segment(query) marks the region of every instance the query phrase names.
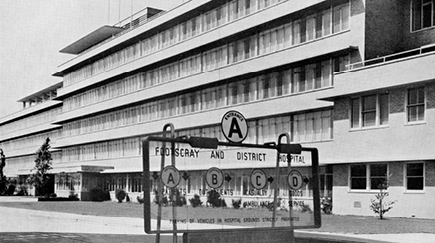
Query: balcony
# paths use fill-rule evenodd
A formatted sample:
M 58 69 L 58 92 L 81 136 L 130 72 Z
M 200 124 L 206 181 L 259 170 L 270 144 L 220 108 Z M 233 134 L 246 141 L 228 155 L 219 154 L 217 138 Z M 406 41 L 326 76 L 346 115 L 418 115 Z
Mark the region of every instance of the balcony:
M 334 89 L 321 99 L 332 100 L 336 97 L 345 96 L 370 91 L 379 90 L 432 81 L 435 77 L 435 71 L 433 68 L 435 61 L 435 45 L 430 45 L 400 53 L 369 60 L 359 63 L 352 64 L 350 70 L 335 74 L 334 81 Z

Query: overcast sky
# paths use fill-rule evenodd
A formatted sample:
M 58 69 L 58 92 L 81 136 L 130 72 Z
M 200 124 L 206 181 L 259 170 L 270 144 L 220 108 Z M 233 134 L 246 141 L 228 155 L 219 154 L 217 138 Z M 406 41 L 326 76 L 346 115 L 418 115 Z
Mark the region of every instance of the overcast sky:
M 58 53 L 61 49 L 103 25 L 112 25 L 147 6 L 167 10 L 181 4 L 184 0 L 0 0 L 0 117 L 22 110 L 22 104 L 16 101 L 26 96 L 63 80 L 51 75 L 56 72 L 58 66 L 74 57 L 74 55 Z

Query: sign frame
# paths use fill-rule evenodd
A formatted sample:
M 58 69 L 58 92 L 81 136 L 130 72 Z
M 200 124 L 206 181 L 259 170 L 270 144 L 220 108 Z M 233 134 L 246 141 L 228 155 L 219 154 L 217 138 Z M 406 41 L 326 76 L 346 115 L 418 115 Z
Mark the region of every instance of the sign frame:
M 248 135 L 249 129 L 248 123 L 245 117 L 239 112 L 234 110 L 230 110 L 223 115 L 221 122 L 221 127 L 222 133 L 227 140 L 233 143 L 241 143 L 246 139 Z M 233 126 L 235 126 L 235 132 L 236 132 L 243 137 L 237 139 L 233 139 L 230 135 L 232 134 Z M 230 130 L 231 134 L 227 134 L 226 130 L 228 129 L 226 128 L 230 128 Z M 234 118 L 229 121 L 228 118 L 229 120 L 232 116 Z M 242 122 L 241 124 L 238 122 Z M 231 123 L 229 124 L 226 123 Z
M 301 151 L 306 151 L 311 153 L 312 162 L 311 171 L 313 187 L 313 212 L 314 224 L 305 226 L 277 226 L 267 227 L 245 228 L 242 230 L 260 230 L 299 229 L 321 228 L 320 198 L 319 185 L 319 165 L 318 152 L 317 148 L 309 148 L 303 147 L 298 144 L 282 144 L 268 143 L 263 145 L 259 144 L 247 144 L 227 142 L 221 142 L 216 139 L 218 138 L 191 137 L 187 138 L 183 137 L 172 138 L 149 136 L 142 142 L 143 174 L 143 179 L 142 183 L 143 187 L 144 203 L 144 229 L 147 234 L 174 233 L 191 233 L 208 231 L 217 232 L 222 232 L 222 229 L 211 229 L 163 230 L 152 230 L 151 227 L 151 189 L 148 184 L 152 177 L 150 169 L 150 142 L 160 142 L 174 145 L 175 143 L 188 144 L 192 147 L 201 148 L 217 148 L 217 146 L 221 146 L 245 148 L 257 148 L 274 150 L 278 153 L 290 153 L 292 151 L 295 153 L 301 153 Z M 239 231 L 243 229 L 235 228 L 233 229 L 226 229 L 223 231 Z

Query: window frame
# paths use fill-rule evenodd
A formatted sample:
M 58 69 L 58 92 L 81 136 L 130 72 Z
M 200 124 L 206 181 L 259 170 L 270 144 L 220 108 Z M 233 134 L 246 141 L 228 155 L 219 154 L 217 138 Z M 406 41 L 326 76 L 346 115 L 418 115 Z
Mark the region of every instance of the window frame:
M 424 3 L 424 1 L 422 0 L 413 0 L 410 5 L 410 33 L 428 29 L 435 27 L 435 1 L 433 0 L 429 0 L 429 2 Z M 430 21 L 431 22 L 429 26 L 424 26 L 425 20 L 424 8 L 429 5 L 431 9 L 430 17 L 429 15 Z M 420 9 L 416 10 L 416 8 L 417 7 Z M 418 24 L 417 21 L 417 17 L 418 19 Z
M 425 183 L 426 179 L 425 173 L 426 175 L 426 169 L 425 162 L 410 162 L 408 163 L 404 163 L 404 169 L 403 167 L 404 172 L 403 174 L 404 178 L 404 182 L 403 180 L 405 191 L 408 192 L 424 192 L 426 187 Z M 422 177 L 422 189 L 409 189 L 408 186 L 408 178 L 411 176 L 408 176 L 408 165 L 412 165 L 410 164 L 422 164 L 423 168 L 422 175 L 420 176 L 412 176 L 412 178 Z
M 349 124 L 350 130 L 354 130 L 367 129 L 387 127 L 389 126 L 390 102 L 390 96 L 388 92 L 380 93 L 370 94 L 362 96 L 354 97 L 351 98 L 349 104 Z M 364 98 L 367 98 L 371 96 L 376 96 L 375 110 L 371 109 L 372 110 L 364 110 Z M 364 125 L 364 115 L 368 114 L 375 112 L 375 120 L 374 125 Z M 387 110 L 381 110 L 382 106 L 381 102 L 384 95 L 387 96 L 386 100 L 387 104 Z M 381 114 L 388 114 L 386 121 L 381 120 Z M 358 118 L 358 121 L 354 120 Z M 358 114 L 354 113 L 357 112 Z
M 426 121 L 426 107 L 427 99 L 426 88 L 424 87 L 415 87 L 407 89 L 406 96 L 405 100 L 406 124 L 414 124 L 425 123 Z M 413 104 L 409 104 L 410 100 L 410 91 L 411 91 L 416 89 L 417 93 L 417 103 Z M 410 108 L 415 108 L 413 107 L 417 107 L 417 113 L 416 120 L 414 121 L 410 121 L 409 117 L 410 113 Z M 421 107 L 419 106 L 423 106 L 423 119 L 419 120 L 418 115 L 418 107 Z M 422 88 L 423 94 L 423 103 L 418 103 L 419 98 L 418 95 L 418 90 L 421 90 Z
M 360 192 L 364 191 L 371 192 L 377 192 L 381 190 L 376 188 L 374 190 L 372 187 L 372 179 L 374 179 L 384 177 L 388 180 L 389 170 L 390 168 L 389 163 L 352 163 L 354 164 L 349 164 L 348 169 L 348 185 L 349 191 L 354 192 Z M 384 176 L 372 176 L 372 166 L 374 166 L 375 165 L 384 165 L 387 167 L 386 170 L 386 175 Z M 364 166 L 365 168 L 365 175 L 363 176 L 356 176 L 352 177 L 352 166 Z M 363 189 L 352 188 L 352 180 L 353 178 L 357 179 L 361 179 L 361 178 L 365 179 L 365 188 Z M 388 188 L 385 190 L 388 191 Z

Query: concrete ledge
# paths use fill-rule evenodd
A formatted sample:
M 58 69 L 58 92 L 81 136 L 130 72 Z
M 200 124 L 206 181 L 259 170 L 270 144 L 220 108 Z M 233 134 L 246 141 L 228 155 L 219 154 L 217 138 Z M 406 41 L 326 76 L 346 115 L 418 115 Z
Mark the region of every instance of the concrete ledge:
M 0 196 L 0 202 L 37 202 L 38 200 L 38 198 L 37 197 L 27 196 Z

